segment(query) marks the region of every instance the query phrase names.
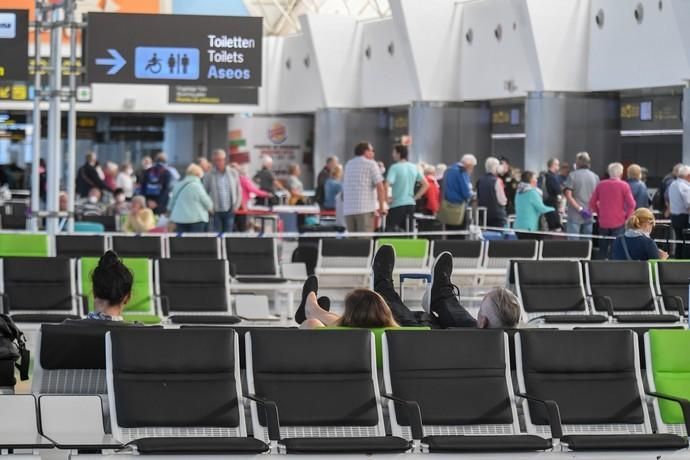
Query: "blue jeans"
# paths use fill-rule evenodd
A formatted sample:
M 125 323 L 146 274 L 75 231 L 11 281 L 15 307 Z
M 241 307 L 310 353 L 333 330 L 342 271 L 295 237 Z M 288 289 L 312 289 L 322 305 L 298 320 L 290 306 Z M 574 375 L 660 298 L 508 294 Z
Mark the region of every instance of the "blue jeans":
M 593 230 L 593 223 L 591 222 L 579 223 L 568 220 L 566 227 L 566 233 L 571 234 L 591 235 Z M 573 240 L 577 240 L 581 238 L 574 236 L 568 236 L 568 239 Z
M 207 223 L 203 222 L 198 222 L 194 223 L 176 223 L 176 231 L 180 233 L 201 233 L 206 232 Z
M 608 259 L 610 256 L 610 251 L 612 246 L 613 240 L 605 239 L 599 239 L 599 259 Z M 604 236 L 612 236 L 616 237 L 624 234 L 625 230 L 625 226 L 621 226 L 616 228 L 611 229 L 601 228 L 598 229 L 598 234 Z
M 212 223 L 212 231 L 219 233 L 229 233 L 233 232 L 234 226 L 234 213 L 230 211 L 224 212 L 217 212 L 213 214 Z

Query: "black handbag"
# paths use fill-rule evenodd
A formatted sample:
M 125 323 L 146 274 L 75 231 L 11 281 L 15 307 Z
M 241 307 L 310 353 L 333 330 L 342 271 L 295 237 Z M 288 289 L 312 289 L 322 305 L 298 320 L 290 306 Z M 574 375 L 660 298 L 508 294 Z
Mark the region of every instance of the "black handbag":
M 14 368 L 18 369 L 22 381 L 28 380 L 29 374 L 30 353 L 26 348 L 24 335 L 9 316 L 4 314 L 0 314 L 0 387 L 13 387 L 16 383 Z

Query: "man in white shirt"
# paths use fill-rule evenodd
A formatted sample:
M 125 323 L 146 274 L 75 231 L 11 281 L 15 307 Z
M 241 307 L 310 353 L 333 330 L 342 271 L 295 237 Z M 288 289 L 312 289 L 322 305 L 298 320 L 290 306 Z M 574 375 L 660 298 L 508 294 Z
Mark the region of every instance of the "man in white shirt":
M 386 212 L 386 193 L 381 172 L 374 159 L 375 151 L 369 142 L 361 142 L 354 147 L 355 158 L 348 161 L 345 167 L 343 178 L 343 214 L 348 232 L 373 232 L 375 228 L 374 217 L 378 202 L 379 213 L 384 216 Z
M 678 170 L 677 178 L 672 182 L 668 189 L 668 194 L 671 223 L 676 235 L 676 239 L 684 239 L 683 231 L 690 226 L 689 220 L 690 214 L 690 167 L 686 165 L 682 165 Z M 683 245 L 677 243 L 676 248 L 676 258 L 683 258 Z

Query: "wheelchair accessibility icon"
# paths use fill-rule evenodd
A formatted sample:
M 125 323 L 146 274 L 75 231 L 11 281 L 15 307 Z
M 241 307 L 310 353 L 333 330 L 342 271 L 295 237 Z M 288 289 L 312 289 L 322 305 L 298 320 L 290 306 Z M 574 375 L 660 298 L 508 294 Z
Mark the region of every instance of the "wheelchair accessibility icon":
M 155 52 L 152 57 L 149 59 L 145 68 L 145 71 L 148 71 L 154 74 L 158 74 L 162 70 L 162 66 L 160 60 Z

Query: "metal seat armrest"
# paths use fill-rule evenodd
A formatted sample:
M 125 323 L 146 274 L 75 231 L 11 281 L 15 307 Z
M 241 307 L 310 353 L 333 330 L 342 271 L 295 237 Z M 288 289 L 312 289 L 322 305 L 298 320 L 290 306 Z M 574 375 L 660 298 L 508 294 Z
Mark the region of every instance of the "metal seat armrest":
M 559 439 L 563 437 L 563 433 L 559 407 L 555 401 L 551 400 L 545 400 L 523 393 L 515 393 L 515 395 L 524 399 L 542 404 L 545 408 L 547 412 L 547 417 L 549 421 L 550 428 L 552 439 Z
M 423 428 L 423 424 L 421 416 L 421 411 L 419 405 L 416 401 L 411 401 L 402 399 L 390 394 L 381 394 L 381 397 L 392 401 L 406 410 L 408 418 L 410 424 L 411 434 L 414 441 L 420 441 L 424 437 Z
M 11 310 L 10 306 L 10 302 L 8 294 L 3 292 L 4 293 L 0 293 L 0 297 L 2 304 L 1 308 L 0 309 L 0 313 L 9 314 Z
M 681 296 L 665 296 L 663 295 L 659 297 L 665 302 L 670 301 L 672 302 L 668 302 L 674 304 L 675 308 L 674 309 L 679 312 L 681 317 L 686 316 L 686 312 L 684 306 L 684 302 Z
M 684 423 L 686 430 L 687 436 L 690 436 L 690 402 L 686 399 L 673 396 L 662 393 L 645 391 L 646 395 L 665 400 L 675 402 L 679 404 L 683 415 Z
M 164 316 L 169 316 L 170 306 L 170 301 L 168 296 L 162 295 L 155 295 L 154 293 L 153 297 L 159 301 L 159 304 L 161 308 L 161 312 L 162 312 Z
M 615 317 L 614 306 L 611 296 L 605 296 L 589 295 L 586 297 L 592 299 L 592 305 L 596 312 L 596 306 L 594 301 L 601 300 L 605 303 L 607 312 L 610 317 L 613 318 Z
M 269 441 L 280 441 L 281 437 L 280 432 L 279 417 L 277 405 L 275 402 L 266 399 L 255 395 L 248 394 L 243 397 L 256 403 L 264 409 L 266 416 L 266 421 L 268 430 Z

